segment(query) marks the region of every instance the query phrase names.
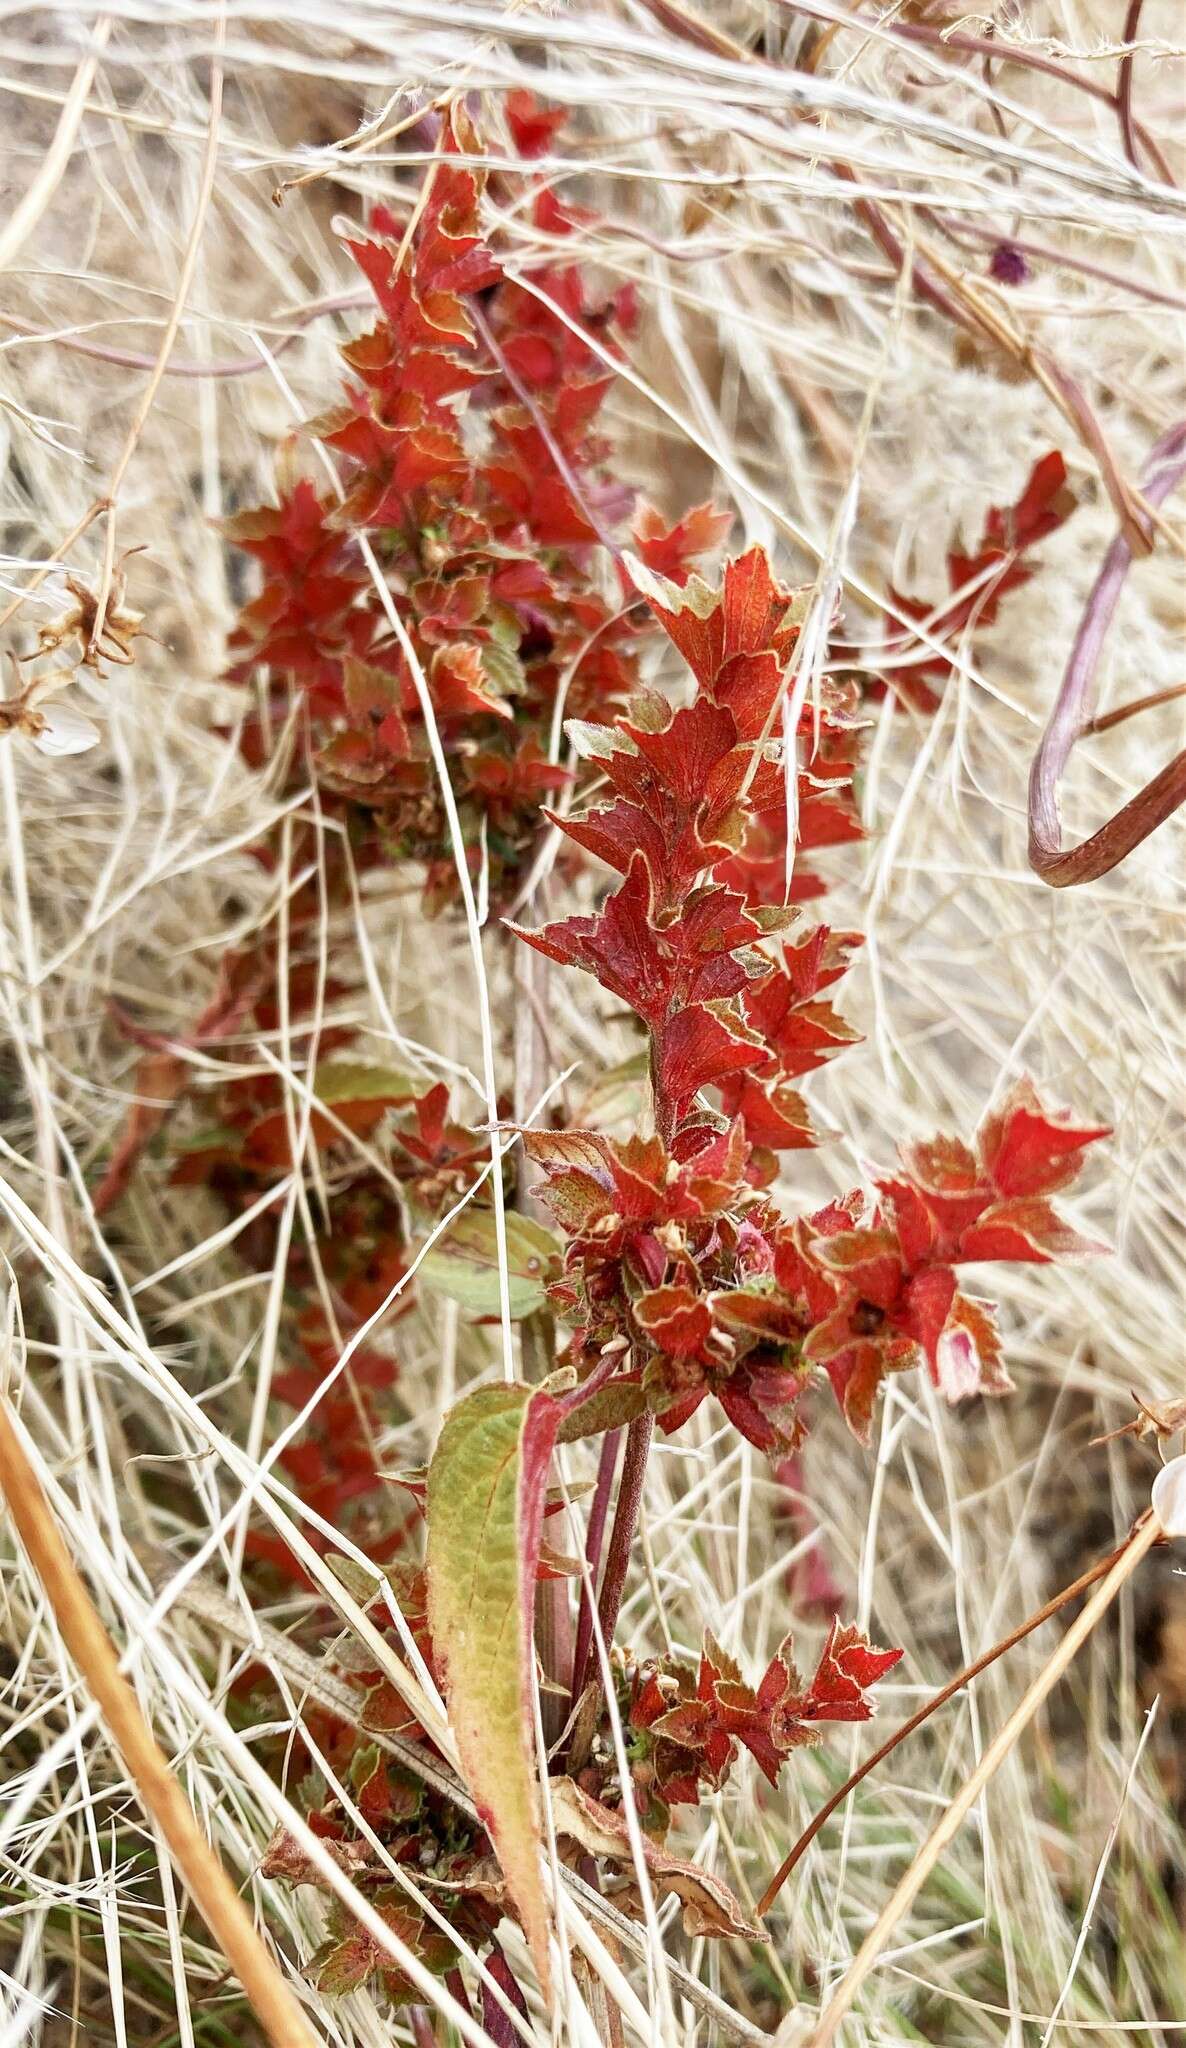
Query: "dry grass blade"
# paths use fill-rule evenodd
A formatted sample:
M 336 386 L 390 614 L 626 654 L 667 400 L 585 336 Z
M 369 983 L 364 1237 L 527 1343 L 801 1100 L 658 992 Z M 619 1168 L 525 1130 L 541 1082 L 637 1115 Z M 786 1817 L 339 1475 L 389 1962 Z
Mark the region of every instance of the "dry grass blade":
M 468 1826 L 441 1698 L 407 1624 L 357 1604 L 326 1560 L 417 1562 L 422 1533 L 405 1491 L 384 1484 L 373 1524 L 302 1477 L 301 1457 L 364 1402 L 377 1355 L 398 1374 L 368 1412 L 367 1469 L 386 1477 L 425 1465 L 445 1409 L 479 1379 L 525 1369 L 519 1328 L 491 1324 L 410 1276 L 347 1331 L 323 1225 L 343 1186 L 380 1159 L 401 1113 L 361 1138 L 315 1107 L 326 1045 L 352 1033 L 359 1059 L 447 1086 L 492 1175 L 514 1117 L 625 1135 L 648 1128 L 636 1033 L 619 1007 L 550 962 L 517 973 L 487 911 L 492 844 L 453 847 L 467 913 L 425 921 L 416 863 L 361 860 L 287 710 L 227 679 L 229 633 L 258 585 L 220 522 L 276 496 L 277 475 L 326 476 L 300 426 L 341 391 L 339 348 L 374 317 L 343 242 L 383 203 L 402 234 L 422 215 L 448 103 L 478 111 L 486 228 L 535 323 L 554 300 L 569 351 L 610 381 L 600 416 L 614 473 L 673 519 L 709 498 L 734 512 L 729 551 L 760 542 L 788 583 L 840 584 L 842 659 L 864 697 L 863 841 L 818 855 L 829 894 L 803 915 L 868 934 L 841 1006 L 863 1038 L 804 1086 L 828 1146 L 785 1155 L 777 1202 L 806 1211 L 894 1172 L 895 1144 L 971 1130 L 1022 1072 L 1089 1123 L 1109 1126 L 1075 1221 L 1109 1256 L 1005 1271 L 999 1316 L 1015 1397 L 949 1408 L 916 1374 L 894 1379 L 866 1455 L 820 1398 L 801 1457 L 771 1466 L 705 1407 L 649 1452 L 634 1549 L 610 1588 L 631 1653 L 695 1663 L 706 1626 L 750 1682 L 791 1632 L 807 1669 L 834 1610 L 906 1653 L 884 1685 L 880 1724 L 795 1752 L 772 1795 L 748 1761 L 671 1834 L 748 1912 L 780 1864 L 795 1872 L 769 1910 L 770 1947 L 688 1937 L 661 1900 L 648 1927 L 560 1865 L 555 2012 L 541 2009 L 513 1928 L 499 1937 L 529 1996 L 517 2038 L 560 2047 L 695 2048 L 810 2035 L 833 1988 L 855 1999 L 839 2036 L 887 2048 L 1177 2039 L 1186 2016 L 1180 1870 L 1186 1867 L 1186 1626 L 1175 1553 L 1151 1551 L 1050 1691 L 1049 1643 L 1021 1629 L 1132 1529 L 1181 1391 L 1183 861 L 1181 568 L 1179 498 L 1159 497 L 1147 458 L 1186 414 L 1186 67 L 1179 0 L 1045 0 L 953 26 L 950 9 L 835 0 L 457 0 L 56 2 L 8 21 L 0 70 L 7 206 L 0 232 L 0 660 L 22 665 L 81 584 L 97 617 L 126 548 L 129 604 L 145 614 L 133 665 L 71 669 L 57 696 L 100 730 L 91 751 L 50 758 L 19 728 L 0 732 L 0 1250 L 15 1275 L 18 1436 L 195 1825 L 281 1966 L 308 1966 L 357 1889 L 340 1868 L 294 1888 L 259 1874 L 274 1829 L 298 1835 L 327 1794 L 307 1734 L 355 1816 L 370 1804 L 332 1747 L 367 1659 L 433 1736 L 439 1810 Z M 15 1523 L 0 1527 L 0 2040 L 4 2048 L 219 2048 L 263 2038 L 85 1686 Z M 294 1986 L 315 2030 L 340 2048 L 483 2041 L 483 1967 L 469 1951 L 448 1981 L 419 1964 L 416 2019 L 372 1978 L 344 1998 Z M 953 627 L 948 569 L 1056 448 L 1073 506 L 989 622 L 972 602 Z M 280 1098 L 294 1159 L 235 1210 L 183 1168 L 216 1129 L 227 1076 Z M 311 1004 L 194 1044 L 227 953 L 276 946 L 317 984 Z M 1068 659 L 1102 623 L 1097 578 L 1124 551 L 1115 615 L 1081 702 L 1044 743 L 1040 858 L 1056 888 L 1026 861 L 1027 774 Z M 541 838 L 512 915 L 532 925 L 594 908 L 607 876 L 567 857 L 559 832 Z M 580 778 L 550 803 L 577 816 L 587 773 L 563 733 L 583 679 L 638 607 L 591 631 L 566 673 L 543 752 Z M 532 161 L 555 213 L 524 200 L 506 109 L 523 88 L 568 116 Z M 1035 1685 L 1046 1701 L 930 1874 L 914 1860 L 966 1798 Z M 329 1368 L 283 1400 L 304 1365 L 292 1280 L 316 1265 Z M 638 309 L 622 349 L 556 277 L 571 260 Z M 598 1445 L 562 1449 L 577 1518 L 557 1547 L 579 1557 L 597 1495 Z M 120 1021 L 177 1052 L 181 1094 L 162 1106 Z M 894 705 L 877 678 L 941 664 L 933 715 Z M 136 1109 L 145 1143 L 118 1198 L 96 1217 L 95 1199 Z M 485 296 L 477 308 L 532 417 L 535 387 Z M 370 1934 L 396 1970 L 412 1955 L 373 1910 L 379 1863 L 363 1879 Z M 239 746 L 258 711 L 277 749 L 259 770 Z M 617 538 L 628 515 L 593 493 L 588 523 Z M 679 665 L 650 648 L 643 680 L 679 691 Z M 256 857 L 263 842 L 308 850 L 287 873 Z M 426 1766 L 384 1734 L 391 1765 Z M 507 1216 L 525 1195 L 507 1160 Z M 368 533 L 382 583 L 388 539 Z
M 57 1627 L 124 1760 L 135 1787 L 169 1847 L 179 1873 L 240 1982 L 273 2048 L 317 2048 L 319 2039 L 262 1940 L 230 1879 L 202 1832 L 170 1766 L 144 1718 L 133 1689 L 120 1671 L 117 1655 L 71 1559 L 5 1403 L 0 1400 L 0 1492 L 51 1607 Z
M 894 1890 L 812 2031 L 810 2048 L 830 2048 L 845 2017 L 852 2008 L 869 1974 L 875 1969 L 897 1925 L 940 1862 L 943 1853 L 984 1791 L 1077 1653 L 1161 1533 L 1156 1519 L 1150 1514 L 1133 1533 L 1112 1568 L 1019 1702 L 945 1811 L 926 1844 Z

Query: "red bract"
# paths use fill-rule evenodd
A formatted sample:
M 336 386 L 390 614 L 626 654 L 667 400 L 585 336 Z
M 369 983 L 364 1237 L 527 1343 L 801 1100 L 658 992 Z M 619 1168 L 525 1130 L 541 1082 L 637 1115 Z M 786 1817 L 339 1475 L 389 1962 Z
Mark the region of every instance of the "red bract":
M 683 1425 L 710 1393 L 755 1447 L 782 1454 L 802 1439 L 802 1396 L 822 1367 L 855 1433 L 865 1438 L 885 1375 L 924 1363 L 947 1399 L 1009 1390 L 992 1308 L 957 1285 L 957 1268 L 992 1259 L 1042 1261 L 1090 1249 L 1053 1209 L 1048 1195 L 1075 1177 L 1085 1147 L 1102 1133 L 1046 1110 L 1024 1082 L 985 1120 L 975 1152 L 948 1138 L 904 1150 L 901 1175 L 879 1182 L 880 1201 L 866 1218 L 860 1195 L 789 1224 L 758 1192 L 775 1174 L 775 1154 L 819 1142 L 796 1083 L 856 1037 L 823 994 L 841 975 L 859 936 L 819 927 L 789 940 L 781 935 L 797 914 L 774 902 L 764 872 L 751 894 L 745 846 L 787 773 L 780 708 L 801 602 L 777 584 L 761 549 L 728 564 L 717 591 L 693 575 L 681 589 L 635 565 L 637 584 L 697 678 L 693 702 L 676 710 L 654 695 L 638 695 L 610 728 L 576 732 L 612 792 L 600 808 L 555 823 L 625 877 L 598 910 L 519 935 L 554 961 L 583 968 L 635 1012 L 647 1031 L 657 1139 L 627 1150 L 586 1135 L 525 1141 L 545 1170 L 544 1195 L 568 1236 L 564 1280 L 553 1292 L 575 1327 L 578 1353 L 590 1360 L 616 1344 L 622 1351 L 618 1420 L 645 1401 L 667 1431 Z M 825 686 L 819 717 L 850 741 L 846 700 Z
M 1065 1187 L 1080 1169 L 1084 1147 L 1108 1133 L 1102 1128 L 1075 1127 L 1064 1114 L 1044 1111 L 1030 1083 L 1023 1081 L 985 1118 L 975 1152 L 950 1139 L 903 1148 L 903 1176 L 879 1182 L 882 1202 L 864 1228 L 830 1227 L 812 1242 L 809 1252 L 830 1277 L 836 1299 L 834 1308 L 816 1323 L 804 1345 L 804 1357 L 825 1364 L 852 1427 L 862 1437 L 868 1432 L 873 1400 L 886 1373 L 914 1364 L 921 1352 L 935 1385 L 952 1402 L 973 1393 L 1009 1391 L 992 1306 L 959 1291 L 956 1267 L 989 1260 L 1040 1262 L 1102 1249 L 1073 1231 L 1045 1197 L 1046 1189 Z
M 417 667 L 450 765 L 466 847 L 496 905 L 512 894 L 541 833 L 540 802 L 568 779 L 548 753 L 558 693 L 575 714 L 621 701 L 633 684 L 638 617 L 620 600 L 594 543 L 624 521 L 634 497 L 608 474 L 596 417 L 613 377 L 561 314 L 609 343 L 633 318 L 630 292 L 600 295 L 562 246 L 578 219 L 528 180 L 527 198 L 560 252 L 520 282 L 508 280 L 483 231 L 484 172 L 457 159 L 480 154 L 481 141 L 461 102 L 453 101 L 412 228 L 377 207 L 365 235 L 347 244 L 377 298 L 379 321 L 342 349 L 348 375 L 341 399 L 307 426 L 338 461 L 342 500 L 290 471 L 276 507 L 237 515 L 226 531 L 260 562 L 266 581 L 231 635 L 237 680 L 266 675 L 272 733 L 284 730 L 287 704 L 295 696 L 308 723 L 312 759 L 328 809 L 344 812 L 360 866 L 410 858 L 426 865 L 425 907 L 436 912 L 457 892 L 455 863 L 427 733 Z M 649 545 L 677 565 L 716 542 L 722 519 L 705 510 L 668 534 L 655 514 L 643 513 Z M 526 159 L 546 148 L 563 117 L 515 94 L 507 115 Z M 252 716 L 243 743 L 253 763 L 268 758 L 268 722 Z M 414 657 L 391 627 L 388 608 L 397 605 Z M 354 535 L 366 530 L 374 553 L 368 566 Z M 524 183 L 499 176 L 518 205 Z M 482 413 L 481 432 L 467 431 L 465 412 Z
M 1025 556 L 1066 520 L 1075 507 L 1062 454 L 1053 450 L 1038 460 L 1018 501 L 1009 507 L 990 507 L 977 550 L 970 557 L 953 548 L 946 557 L 951 600 L 937 606 L 890 589 L 895 607 L 909 619 L 928 622 L 932 636 L 951 642 L 968 629 L 992 625 L 1005 594 L 1029 581 L 1036 567 Z M 941 688 L 955 664 L 944 655 L 925 652 L 916 660 L 886 669 L 886 687 L 919 710 L 929 712 L 937 708 Z M 889 646 L 895 652 L 910 645 L 897 626 L 891 632 Z
M 736 1759 L 738 1744 L 747 1748 L 771 1784 L 776 1786 L 782 1765 L 794 1750 L 817 1741 L 821 1723 L 869 1720 L 875 1708 L 868 1692 L 901 1659 L 902 1650 L 877 1651 L 860 1631 L 834 1620 L 812 1679 L 805 1683 L 794 1666 L 792 1638 L 786 1638 L 755 1688 L 746 1683 L 738 1666 L 707 1632 L 698 1670 L 669 1661 L 649 1667 L 637 1682 L 626 1713 L 634 1741 L 636 1783 L 667 1805 L 698 1802 L 701 1786 L 719 1788 Z

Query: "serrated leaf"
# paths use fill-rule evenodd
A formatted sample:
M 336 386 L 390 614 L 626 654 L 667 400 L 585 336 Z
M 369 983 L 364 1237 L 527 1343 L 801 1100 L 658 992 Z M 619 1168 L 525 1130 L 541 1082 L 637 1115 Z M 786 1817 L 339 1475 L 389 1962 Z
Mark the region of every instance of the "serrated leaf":
M 305 1973 L 320 1992 L 327 1996 L 343 1996 L 359 1988 L 367 1979 L 375 1964 L 377 1947 L 372 1938 L 360 1929 L 357 1933 L 338 1940 L 331 1939 L 322 1944 L 305 1966 Z
M 420 1263 L 417 1274 L 423 1285 L 458 1302 L 461 1306 L 478 1315 L 498 1315 L 501 1301 L 496 1226 L 493 1212 L 470 1206 Z M 546 1306 L 546 1287 L 559 1273 L 559 1243 L 554 1233 L 532 1219 L 511 1211 L 505 1217 L 508 1291 L 511 1317 L 521 1319 Z
M 641 1843 L 644 1863 L 661 1896 L 672 1892 L 682 1901 L 684 1930 L 690 1935 L 738 1939 L 766 1944 L 771 1937 L 748 1915 L 727 1884 L 705 1868 L 674 1853 L 644 1836 Z M 626 1820 L 620 1812 L 605 1807 L 569 1777 L 554 1778 L 550 1788 L 557 1831 L 576 1841 L 592 1855 L 613 1859 L 628 1872 L 632 1866 L 632 1852 Z M 619 1903 L 629 1909 L 630 1893 L 619 1895 Z
M 549 1912 L 540 1877 L 540 1815 L 535 1755 L 532 1681 L 534 1598 L 548 1466 L 559 1423 L 570 1400 L 517 1384 L 482 1387 L 463 1399 L 446 1418 L 429 1467 L 427 1490 L 428 1620 L 462 1768 L 481 1813 L 529 1941 L 546 1998 L 549 1984 L 548 1949 Z
M 492 641 L 482 646 L 480 659 L 483 673 L 491 686 L 499 696 L 518 696 L 523 694 L 526 687 L 526 678 L 522 663 L 514 650 Z
M 646 1393 L 638 1377 L 613 1379 L 565 1416 L 558 1430 L 558 1441 L 567 1443 L 605 1434 L 634 1420 L 643 1413 L 647 1405 Z

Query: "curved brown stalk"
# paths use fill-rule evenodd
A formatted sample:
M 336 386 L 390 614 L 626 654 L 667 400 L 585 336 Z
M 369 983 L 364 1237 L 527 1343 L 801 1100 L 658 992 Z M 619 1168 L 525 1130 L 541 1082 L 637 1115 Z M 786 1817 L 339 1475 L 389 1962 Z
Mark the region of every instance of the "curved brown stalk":
M 1128 1538 L 983 1654 L 960 1671 L 887 1738 L 822 1805 L 795 1844 L 768 1885 L 756 1909 L 758 1919 L 766 1915 L 786 1881 L 834 1812 L 847 1800 L 854 1790 L 906 1739 L 948 1701 L 994 1663 L 1101 1578 L 1114 1566 L 1129 1544 Z
M 1184 748 L 1091 837 L 1064 851 L 1058 805 L 1059 783 L 1074 747 L 1091 724 L 1091 702 L 1099 657 L 1133 559 L 1128 539 L 1122 530 L 1111 544 L 1085 608 L 1053 710 L 1033 761 L 1029 783 L 1029 862 L 1033 870 L 1052 887 L 1074 886 L 1097 879 L 1111 870 L 1172 814 L 1186 798 L 1186 752 Z M 1175 425 L 1155 446 L 1141 484 L 1143 496 L 1153 506 L 1160 505 L 1186 473 L 1186 424 Z
M 1108 712 L 1089 719 L 1083 728 L 1083 736 L 1102 734 L 1149 709 L 1158 708 L 1164 704 L 1186 696 L 1186 682 L 1144 695 L 1140 698 L 1117 706 Z
M 898 1923 L 916 1899 L 973 1807 L 1126 1581 L 1161 1535 L 1158 1522 L 1150 1513 L 1132 1531 L 1115 1562 L 1040 1673 L 1024 1693 L 908 1868 L 820 2015 L 811 2039 L 811 2048 L 829 2048 Z

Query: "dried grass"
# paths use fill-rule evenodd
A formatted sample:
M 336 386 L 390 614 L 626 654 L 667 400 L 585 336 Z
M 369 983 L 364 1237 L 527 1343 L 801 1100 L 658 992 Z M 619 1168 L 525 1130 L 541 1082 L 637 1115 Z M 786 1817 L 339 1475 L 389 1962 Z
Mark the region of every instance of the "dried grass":
M 1027 368 L 921 308 L 853 216 L 854 198 L 876 198 L 903 239 L 931 242 L 1077 380 L 1126 476 L 1185 407 L 1183 193 L 1125 158 L 1116 110 L 1044 70 L 955 55 L 829 5 L 740 0 L 705 10 L 717 48 L 698 47 L 681 6 L 614 0 L 568 12 L 410 0 L 231 6 L 144 0 L 10 15 L 0 61 L 12 212 L 0 350 L 0 431 L 7 439 L 2 588 L 19 594 L 107 489 L 171 316 L 196 215 L 219 37 L 226 71 L 213 180 L 174 354 L 126 467 L 115 520 L 93 519 L 68 551 L 74 572 L 98 581 L 107 548 L 146 544 L 130 571 L 157 645 L 81 692 L 104 729 L 100 749 L 60 762 L 0 740 L 5 867 L 0 934 L 0 1194 L 12 1294 L 3 1384 L 140 1697 L 211 1840 L 294 1965 L 316 1940 L 315 1907 L 253 1874 L 282 1796 L 251 1770 L 227 1688 L 249 1652 L 188 1605 L 175 1575 L 193 1567 L 246 1617 L 236 1562 L 250 1487 L 287 1517 L 254 1387 L 274 1345 L 267 1274 L 245 1278 L 218 1216 L 149 1163 L 104 1235 L 85 1198 L 130 1101 L 135 1062 L 107 1016 L 111 996 L 166 1031 L 199 1013 L 227 940 L 284 913 L 246 849 L 278 807 L 212 729 L 235 708 L 217 676 L 243 572 L 211 521 L 264 495 L 292 413 L 324 402 L 350 312 L 306 310 L 356 290 L 329 223 L 417 175 L 390 127 L 414 93 L 534 82 L 575 112 L 557 177 L 604 216 L 589 253 L 640 288 L 642 326 L 610 405 L 622 466 L 672 511 L 711 487 L 798 577 L 814 577 L 853 479 L 860 506 L 843 564 L 849 622 L 876 640 L 864 594 L 897 583 L 939 597 L 944 549 L 1058 444 L 1081 504 L 959 670 L 936 719 L 882 718 L 862 791 L 868 842 L 836 859 L 835 917 L 870 933 L 848 1008 L 869 1037 L 813 1090 L 839 1141 L 791 1175 L 795 1190 L 845 1186 L 884 1162 L 891 1137 L 967 1127 L 1018 1070 L 1116 1130 L 1080 1207 L 1116 1255 L 1063 1271 L 1001 1270 L 1015 1399 L 952 1416 L 915 1382 L 892 1387 L 871 1459 L 823 1421 L 804 1466 L 823 1544 L 852 1610 L 908 1653 L 882 1711 L 904 1710 L 1119 1538 L 1149 1495 L 1151 1457 L 1129 1443 L 1089 1447 L 1144 1401 L 1182 1393 L 1182 829 L 1173 823 L 1091 889 L 1051 893 L 1025 868 L 1025 772 L 1092 577 L 1117 521 L 1097 461 Z M 867 1985 L 849 2043 L 1168 2043 L 1185 2031 L 1182 1578 L 1155 1552 L 961 1833 Z M 203 1927 L 183 1905 L 17 1545 L 0 1555 L 0 2043 L 249 2039 L 251 2021 Z M 1049 1629 L 1009 1655 L 869 1781 L 813 1848 L 776 1910 L 768 1954 L 666 1945 L 741 2015 L 802 2041 L 899 1875 L 1053 1646 Z M 789 1528 L 765 1464 L 710 1427 L 655 1452 L 640 1571 L 623 1618 L 639 1643 L 692 1645 L 703 1622 L 756 1665 L 795 1619 Z M 481 1074 L 473 964 L 462 932 L 417 923 L 398 878 L 326 933 L 329 948 L 370 945 L 372 1041 Z M 778 1800 L 742 1776 L 710 1816 L 702 1851 L 751 1899 L 867 1737 L 804 1756 Z M 1182 681 L 1181 510 L 1172 504 L 1156 552 L 1136 567 L 1104 659 L 1102 706 Z M 474 1348 L 438 1306 L 400 1325 L 408 1421 L 393 1419 L 382 1448 L 392 1468 L 420 1462 Z M 1069 828 L 1091 827 L 1182 741 L 1180 702 L 1082 746 L 1065 797 Z M 1039 0 L 996 24 L 1009 42 L 1111 88 L 1121 12 L 1087 0 Z M 1133 110 L 1181 168 L 1182 21 L 1170 0 L 1140 13 Z M 553 976 L 544 1084 L 587 1102 L 621 1037 Z M 627 2032 L 671 2044 L 719 2038 L 680 1998 L 652 1944 L 651 1972 L 631 1964 Z M 328 2006 L 296 1982 L 323 2037 L 347 2045 L 409 2039 L 408 2025 L 362 1995 Z M 985 252 L 1004 234 L 1052 252 L 1012 294 L 985 281 Z M 497 943 L 486 943 L 501 1085 L 512 1084 L 512 992 Z M 17 652 L 63 601 L 53 566 L 8 628 Z M 576 1989 L 530 2038 L 595 2040 Z M 240 1045 L 245 1064 L 280 1059 L 300 1106 L 301 1049 Z M 500 226 L 526 259 L 534 231 L 517 215 Z M 1143 1713 L 1160 1686 L 1166 1701 L 1143 1750 Z M 285 1629 L 299 1601 L 255 1618 Z

